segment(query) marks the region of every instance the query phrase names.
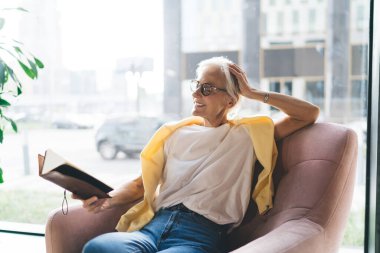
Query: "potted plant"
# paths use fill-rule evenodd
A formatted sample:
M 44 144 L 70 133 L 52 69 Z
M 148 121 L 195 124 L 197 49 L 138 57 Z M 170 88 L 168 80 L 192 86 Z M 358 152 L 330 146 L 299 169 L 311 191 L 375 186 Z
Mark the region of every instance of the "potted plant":
M 5 19 L 3 13 L 7 11 L 20 11 L 27 12 L 27 10 L 20 8 L 4 8 L 0 10 L 0 145 L 3 141 L 5 127 L 10 125 L 15 132 L 17 132 L 17 126 L 14 120 L 7 116 L 7 111 L 12 105 L 12 100 L 13 100 L 22 94 L 22 83 L 19 75 L 24 75 L 31 79 L 36 79 L 38 76 L 38 70 L 44 67 L 43 63 L 37 58 L 27 51 L 22 43 L 3 34 L 3 28 L 5 23 Z M 3 183 L 3 171 L 0 163 L 0 183 Z

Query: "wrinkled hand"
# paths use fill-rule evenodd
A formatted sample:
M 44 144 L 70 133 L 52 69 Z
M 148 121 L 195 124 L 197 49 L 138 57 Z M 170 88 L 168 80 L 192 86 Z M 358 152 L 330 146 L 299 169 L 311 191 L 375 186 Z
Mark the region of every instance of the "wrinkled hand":
M 251 88 L 248 82 L 248 79 L 244 71 L 236 64 L 230 64 L 229 66 L 229 70 L 236 78 L 238 82 L 240 91 L 242 96 L 249 97 L 250 95 L 255 89 Z
M 128 182 L 122 186 L 110 192 L 109 194 L 112 198 L 105 198 L 99 199 L 98 197 L 94 196 L 85 200 L 80 198 L 77 194 L 72 194 L 72 198 L 81 200 L 83 204 L 83 208 L 87 209 L 90 212 L 97 213 L 105 210 L 130 204 L 142 198 L 144 194 L 144 190 L 142 178 L 140 175 L 139 177 L 133 180 Z
M 88 211 L 94 213 L 98 213 L 112 207 L 111 202 L 112 198 L 105 198 L 99 199 L 98 197 L 94 196 L 90 198 L 84 200 L 79 197 L 78 195 L 74 194 L 72 194 L 72 198 L 75 199 L 81 200 L 83 204 L 82 206 Z

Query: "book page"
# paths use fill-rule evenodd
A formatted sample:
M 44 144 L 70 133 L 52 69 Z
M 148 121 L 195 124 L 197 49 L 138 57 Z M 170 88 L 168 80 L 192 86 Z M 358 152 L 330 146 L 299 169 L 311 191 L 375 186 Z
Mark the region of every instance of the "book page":
M 42 170 L 41 173 L 42 174 L 46 173 L 56 168 L 61 165 L 66 164 L 68 164 L 68 162 L 62 157 L 50 149 L 47 149 L 45 153 L 45 157 Z

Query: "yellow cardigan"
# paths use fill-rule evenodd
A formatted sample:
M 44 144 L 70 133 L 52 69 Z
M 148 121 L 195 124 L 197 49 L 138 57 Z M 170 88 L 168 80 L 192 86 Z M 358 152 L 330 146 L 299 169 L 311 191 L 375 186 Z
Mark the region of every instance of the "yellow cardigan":
M 164 166 L 164 144 L 167 138 L 180 127 L 195 124 L 202 125 L 204 121 L 202 117 L 190 117 L 178 122 L 163 125 L 153 136 L 141 153 L 142 176 L 144 188 L 144 199 L 140 202 L 128 210 L 120 219 L 116 227 L 117 231 L 132 231 L 139 230 L 153 218 L 154 214 L 153 204 L 157 188 L 160 182 Z M 250 118 L 244 118 L 237 120 L 232 120 L 228 122 L 233 125 L 238 125 L 242 124 L 248 131 L 251 138 L 257 159 L 263 167 L 263 171 L 260 174 L 252 195 L 253 200 L 256 201 L 260 213 L 263 213 L 272 207 L 273 187 L 272 174 L 277 156 L 277 150 L 274 138 L 274 125 L 272 119 L 263 115 Z

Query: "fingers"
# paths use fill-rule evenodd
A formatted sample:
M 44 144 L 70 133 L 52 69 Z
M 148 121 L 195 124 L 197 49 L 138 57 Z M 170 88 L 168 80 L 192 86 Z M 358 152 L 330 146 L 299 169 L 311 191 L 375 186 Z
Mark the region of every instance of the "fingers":
M 82 201 L 82 207 L 86 209 L 86 210 L 90 212 L 97 213 L 103 210 L 110 208 L 110 200 L 112 199 L 99 199 L 98 197 L 94 196 L 88 199 L 83 200 L 81 197 L 73 193 L 71 196 L 73 199 L 77 199 Z
M 72 199 L 76 199 L 81 200 L 81 199 L 77 194 L 73 193 L 72 192 L 71 197 Z
M 234 64 L 230 64 L 229 67 L 229 71 L 235 76 L 239 83 L 239 86 L 244 85 L 248 85 L 248 81 L 247 77 L 245 73 L 238 65 Z
M 241 74 L 245 75 L 245 72 L 236 64 L 229 64 L 229 70 L 234 74 L 238 74 L 243 75 Z
M 101 206 L 100 205 L 100 210 L 103 210 L 107 209 L 111 207 L 111 202 L 112 198 L 108 198 L 110 199 L 104 199 L 104 200 Z
M 98 199 L 98 197 L 94 196 L 88 199 L 84 200 L 83 201 L 83 206 L 84 208 L 88 208 L 95 204 Z
M 229 67 L 229 69 L 230 73 L 234 75 L 238 80 L 239 81 L 247 82 L 247 78 L 246 74 L 238 65 L 234 64 L 230 64 Z
M 97 213 L 107 208 L 105 207 L 103 207 L 104 202 L 105 204 L 106 199 L 100 199 L 92 203 L 88 206 L 85 208 L 90 212 Z
M 97 213 L 106 209 L 110 208 L 110 202 L 111 198 L 99 199 L 95 196 L 91 198 L 86 200 L 83 203 L 83 207 L 88 210 L 87 211 L 95 213 Z

